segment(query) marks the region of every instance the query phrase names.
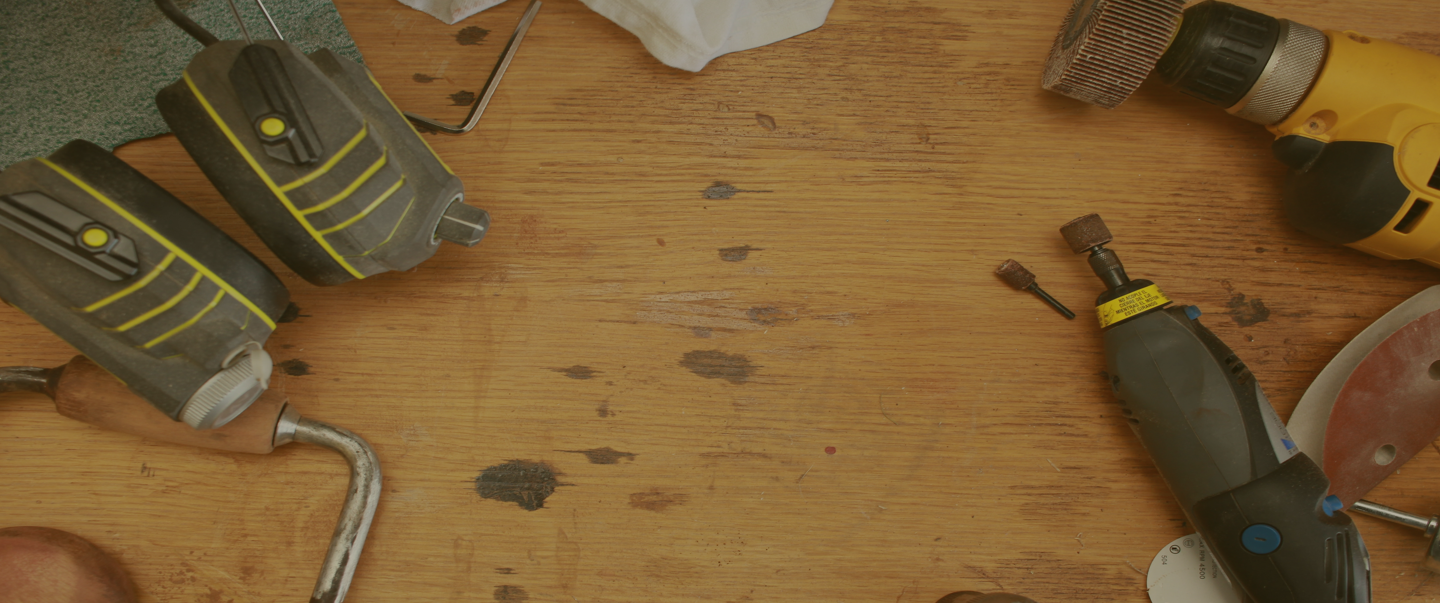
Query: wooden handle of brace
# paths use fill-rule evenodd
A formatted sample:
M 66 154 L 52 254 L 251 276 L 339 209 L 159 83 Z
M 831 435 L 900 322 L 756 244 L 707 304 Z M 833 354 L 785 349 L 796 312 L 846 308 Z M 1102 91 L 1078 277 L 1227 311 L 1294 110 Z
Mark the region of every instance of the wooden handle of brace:
M 67 417 L 106 429 L 173 443 L 236 452 L 266 454 L 274 449 L 274 432 L 287 399 L 284 390 L 283 377 L 278 374 L 272 376 L 271 387 L 249 408 L 223 427 L 207 430 L 197 430 L 182 422 L 173 420 L 131 391 L 115 377 L 87 358 L 78 355 L 66 365 L 56 385 L 54 398 L 58 412 Z
M 0 529 L 0 603 L 25 603 L 42 601 L 49 603 L 136 603 L 138 599 L 133 582 L 115 559 L 85 539 L 65 531 L 39 527 L 12 527 Z

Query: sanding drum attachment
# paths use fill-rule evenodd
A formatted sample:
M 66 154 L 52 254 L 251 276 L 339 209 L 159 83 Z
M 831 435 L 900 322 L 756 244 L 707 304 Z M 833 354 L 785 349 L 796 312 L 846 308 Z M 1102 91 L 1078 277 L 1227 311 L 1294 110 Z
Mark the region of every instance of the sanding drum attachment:
M 1093 213 L 1072 220 L 1060 228 L 1061 234 L 1074 253 L 1078 254 L 1086 252 L 1094 247 L 1110 243 L 1114 239 L 1099 214 Z
M 1036 280 L 1035 275 L 1015 260 L 1009 258 L 994 272 L 999 276 L 1008 284 L 1016 289 L 1023 290 L 1034 284 Z
M 1047 62 L 1042 84 L 1045 89 L 1106 108 L 1117 107 L 1142 83 L 1154 68 L 1169 44 L 1179 24 L 1184 0 L 1076 0 L 1056 38 Z

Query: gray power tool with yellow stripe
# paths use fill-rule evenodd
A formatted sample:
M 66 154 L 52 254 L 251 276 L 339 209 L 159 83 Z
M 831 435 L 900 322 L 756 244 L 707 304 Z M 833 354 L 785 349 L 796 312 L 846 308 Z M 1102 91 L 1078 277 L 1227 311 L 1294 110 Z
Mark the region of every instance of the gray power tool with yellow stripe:
M 50 156 L 21 162 L 0 172 L 0 298 L 36 319 L 118 378 L 165 414 L 199 429 L 221 426 L 247 408 L 267 388 L 273 362 L 262 346 L 288 305 L 289 291 L 263 263 L 186 205 L 112 154 L 87 141 L 74 141 Z
M 187 67 L 180 79 L 157 94 L 157 104 L 167 124 L 217 189 L 286 265 L 315 285 L 333 285 L 389 271 L 411 269 L 435 254 L 442 240 L 467 246 L 477 245 L 489 227 L 487 212 L 464 203 L 462 182 L 433 151 L 381 89 L 368 70 L 324 48 L 307 55 L 283 40 L 219 41 L 180 14 L 166 10 L 169 17 L 206 46 Z

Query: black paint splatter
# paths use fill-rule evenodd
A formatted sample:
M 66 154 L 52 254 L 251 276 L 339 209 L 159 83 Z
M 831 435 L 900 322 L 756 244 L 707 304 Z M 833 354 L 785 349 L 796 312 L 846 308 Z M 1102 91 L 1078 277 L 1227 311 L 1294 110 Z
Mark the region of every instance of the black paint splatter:
M 412 77 L 413 81 L 420 83 L 430 83 L 439 78 L 421 73 L 415 73 Z
M 618 464 L 621 459 L 626 459 L 632 461 L 638 456 L 632 453 L 618 451 L 608 447 L 585 450 L 562 450 L 561 452 L 584 454 L 589 462 L 593 464 Z
M 747 357 L 739 354 L 729 354 L 716 350 L 699 350 L 685 353 L 679 364 L 701 377 L 716 379 L 723 379 L 737 385 L 742 385 L 747 382 L 753 371 L 759 367 L 751 364 Z
M 719 256 L 723 261 L 732 262 L 738 262 L 746 260 L 750 252 L 755 251 L 763 251 L 763 248 L 755 248 L 748 245 L 724 248 L 718 250 Z
M 478 45 L 487 37 L 491 30 L 489 30 L 475 26 L 469 26 L 459 31 L 455 36 L 457 43 L 461 45 Z
M 564 485 L 556 481 L 557 472 L 546 463 L 520 460 L 512 460 L 505 463 L 487 468 L 475 479 L 475 488 L 478 494 L 484 498 L 505 502 L 512 502 L 529 511 L 534 511 L 543 507 L 545 499 L 554 493 L 557 486 Z
M 469 91 L 462 90 L 448 96 L 452 102 L 452 106 L 469 106 L 473 104 L 476 98 L 476 93 Z
M 292 302 L 288 304 L 276 322 L 281 323 L 288 323 L 293 322 L 299 318 L 304 317 L 308 317 L 311 315 L 305 315 L 301 314 L 301 308 Z
M 311 364 L 299 359 L 292 359 L 277 364 L 276 366 L 282 370 L 285 374 L 296 377 L 310 375 Z
M 1221 282 L 1223 289 L 1232 294 L 1227 303 L 1228 313 L 1239 326 L 1249 326 L 1267 321 L 1270 315 L 1270 311 L 1265 305 L 1261 298 L 1247 299 L 1246 294 L 1235 292 L 1230 282 L 1226 280 Z
M 575 365 L 567 368 L 555 368 L 549 369 L 555 372 L 561 373 L 570 378 L 580 380 L 587 380 L 592 378 L 601 372 L 582 365 Z
M 504 603 L 523 603 L 529 601 L 530 598 L 528 594 L 522 587 L 513 585 L 502 585 L 496 587 L 492 595 L 496 601 Z

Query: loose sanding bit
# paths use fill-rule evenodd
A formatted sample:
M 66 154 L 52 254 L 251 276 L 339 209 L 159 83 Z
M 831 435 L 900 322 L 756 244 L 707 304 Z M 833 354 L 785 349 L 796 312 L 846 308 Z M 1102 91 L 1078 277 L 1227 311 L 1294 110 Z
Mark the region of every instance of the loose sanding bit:
M 1008 259 L 994 272 L 1006 282 L 1018 290 L 1030 291 L 1048 304 L 1067 319 L 1075 319 L 1075 314 L 1037 285 L 1035 281 L 1035 275 L 1028 271 L 1023 265 L 1012 259 Z

